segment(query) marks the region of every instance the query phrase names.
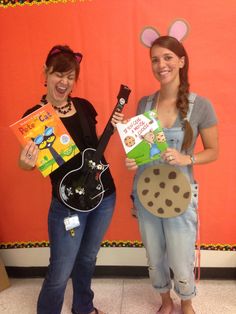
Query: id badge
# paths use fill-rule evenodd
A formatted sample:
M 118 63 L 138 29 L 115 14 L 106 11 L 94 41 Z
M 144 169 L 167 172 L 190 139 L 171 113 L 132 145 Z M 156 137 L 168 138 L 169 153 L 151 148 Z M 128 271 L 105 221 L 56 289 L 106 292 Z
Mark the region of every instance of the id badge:
M 79 226 L 80 224 L 79 218 L 78 215 L 75 214 L 75 215 L 70 216 L 65 218 L 64 220 L 65 230 L 67 230 L 67 231 L 75 228 Z

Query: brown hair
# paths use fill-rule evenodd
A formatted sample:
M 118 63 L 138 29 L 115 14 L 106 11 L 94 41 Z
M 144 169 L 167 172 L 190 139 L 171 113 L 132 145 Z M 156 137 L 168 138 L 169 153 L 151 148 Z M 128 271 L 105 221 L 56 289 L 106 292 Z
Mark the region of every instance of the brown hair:
M 60 45 L 55 45 L 49 52 L 45 63 L 46 65 L 48 70 L 52 70 L 51 73 L 56 72 L 61 72 L 61 73 L 70 71 L 71 70 L 75 70 L 75 76 L 77 82 L 80 70 L 80 63 L 82 59 L 82 54 L 78 53 L 74 53 L 72 49 L 69 46 L 65 45 L 64 46 Z
M 184 57 L 185 62 L 183 68 L 179 69 L 180 83 L 176 103 L 177 108 L 179 109 L 185 130 L 184 138 L 182 146 L 182 150 L 187 150 L 190 146 L 192 142 L 193 138 L 193 131 L 191 125 L 187 119 L 187 115 L 189 107 L 188 94 L 189 96 L 189 83 L 188 79 L 189 59 L 186 51 L 183 45 L 176 38 L 169 36 L 161 36 L 155 40 L 152 44 L 150 48 L 150 54 L 151 50 L 154 46 L 159 46 L 170 50 L 178 56 L 179 58 Z

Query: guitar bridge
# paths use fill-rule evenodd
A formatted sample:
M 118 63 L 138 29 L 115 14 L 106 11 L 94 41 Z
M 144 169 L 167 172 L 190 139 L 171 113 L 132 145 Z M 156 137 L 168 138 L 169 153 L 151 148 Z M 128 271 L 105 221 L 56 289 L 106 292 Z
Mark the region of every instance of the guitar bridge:
M 88 166 L 92 169 L 95 169 L 96 165 L 96 164 L 93 160 L 89 160 L 88 162 Z
M 75 190 L 76 193 L 80 195 L 84 195 L 85 193 L 85 189 L 80 187 L 77 187 Z
M 104 165 L 100 164 L 101 163 L 95 164 L 97 163 L 92 160 L 89 160 L 88 163 L 88 167 L 92 169 L 92 170 L 96 169 L 100 171 L 102 171 L 104 169 Z

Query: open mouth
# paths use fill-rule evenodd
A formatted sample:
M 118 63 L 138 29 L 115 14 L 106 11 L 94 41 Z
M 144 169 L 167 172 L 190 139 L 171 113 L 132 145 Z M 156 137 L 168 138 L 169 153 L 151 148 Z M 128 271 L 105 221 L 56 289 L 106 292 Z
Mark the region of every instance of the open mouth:
M 66 93 L 67 89 L 67 87 L 57 86 L 55 88 L 57 93 L 61 94 L 59 95 L 64 95 Z

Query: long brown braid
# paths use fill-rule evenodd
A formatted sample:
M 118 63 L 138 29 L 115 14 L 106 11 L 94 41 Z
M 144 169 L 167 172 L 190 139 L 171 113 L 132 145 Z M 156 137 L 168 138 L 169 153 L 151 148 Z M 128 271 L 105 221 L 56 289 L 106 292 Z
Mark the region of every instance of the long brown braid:
M 160 36 L 153 42 L 150 48 L 150 53 L 153 46 L 159 46 L 170 50 L 176 54 L 179 58 L 184 57 L 185 60 L 183 68 L 181 68 L 179 73 L 180 75 L 180 83 L 178 92 L 177 96 L 176 105 L 179 110 L 182 120 L 183 126 L 185 130 L 184 134 L 184 138 L 182 146 L 182 150 L 188 150 L 192 142 L 193 138 L 193 131 L 191 125 L 187 119 L 187 115 L 189 107 L 189 103 L 188 99 L 189 91 L 188 70 L 189 66 L 189 59 L 185 49 L 181 43 L 175 38 L 170 36 Z

